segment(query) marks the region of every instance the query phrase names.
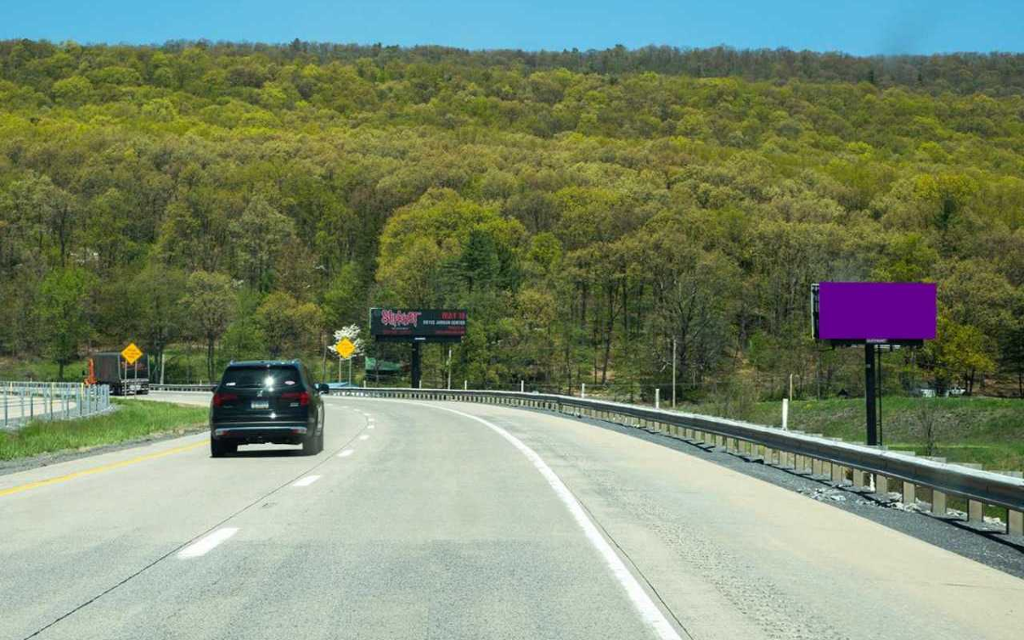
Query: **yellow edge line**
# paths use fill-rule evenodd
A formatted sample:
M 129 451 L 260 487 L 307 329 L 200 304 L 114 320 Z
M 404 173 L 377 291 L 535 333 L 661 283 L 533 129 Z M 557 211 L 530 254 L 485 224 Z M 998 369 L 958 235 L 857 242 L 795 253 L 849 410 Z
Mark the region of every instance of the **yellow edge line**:
M 0 497 L 11 495 L 41 487 L 66 482 L 78 478 L 116 469 L 186 451 L 208 444 L 207 439 L 199 442 L 167 450 L 145 455 L 122 461 L 103 465 L 61 476 L 29 483 L 6 489 L 0 490 Z

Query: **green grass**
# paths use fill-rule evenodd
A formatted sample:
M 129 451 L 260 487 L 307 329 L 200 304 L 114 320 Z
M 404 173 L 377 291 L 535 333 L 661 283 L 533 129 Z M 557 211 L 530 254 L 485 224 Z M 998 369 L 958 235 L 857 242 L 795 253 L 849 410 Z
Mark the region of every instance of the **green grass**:
M 20 360 L 0 358 L 0 380 L 25 381 L 59 381 L 59 366 L 52 361 L 35 359 L 29 360 Z M 83 372 L 87 370 L 87 363 L 84 358 L 65 366 L 64 371 L 64 382 L 80 382 L 84 379 Z
M 1024 401 L 1016 399 L 980 398 L 935 398 L 885 397 L 883 401 L 882 442 L 891 449 L 912 450 L 919 455 L 928 455 L 928 447 L 922 424 L 930 412 L 934 425 L 933 455 L 946 458 L 951 462 L 979 463 L 989 470 L 1024 470 Z M 863 398 L 795 401 L 790 405 L 789 428 L 855 442 L 865 442 L 865 411 Z M 777 426 L 781 426 L 781 401 L 754 403 L 736 417 L 756 423 Z M 681 410 L 713 415 L 716 408 L 710 405 L 689 405 Z
M 164 433 L 183 433 L 187 430 L 205 425 L 207 418 L 207 409 L 202 407 L 190 407 L 138 400 L 117 400 L 118 410 L 104 415 L 73 420 L 52 422 L 36 421 L 13 433 L 0 432 L 0 460 L 9 460 L 47 453 L 81 450 L 102 445 L 115 444 Z

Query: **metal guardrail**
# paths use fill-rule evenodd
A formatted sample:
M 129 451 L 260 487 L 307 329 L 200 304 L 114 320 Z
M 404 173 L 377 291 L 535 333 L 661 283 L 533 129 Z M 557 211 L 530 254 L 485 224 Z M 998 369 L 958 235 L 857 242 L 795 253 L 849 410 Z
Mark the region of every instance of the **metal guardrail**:
M 0 381 L 0 430 L 14 430 L 34 420 L 62 420 L 89 416 L 106 411 L 110 408 L 110 388 L 106 385 L 98 385 L 88 386 L 76 383 L 59 383 Z
M 149 387 L 151 391 L 184 392 L 212 392 L 216 386 L 215 384 L 153 384 L 151 383 Z
M 864 473 L 875 475 L 876 486 L 886 487 L 890 478 L 910 484 L 911 489 L 922 486 L 941 496 L 943 512 L 946 494 L 1010 510 L 1009 527 L 1014 530 L 1024 508 L 1024 479 L 916 457 L 907 454 L 727 419 L 669 411 L 621 403 L 549 394 L 491 391 L 362 388 L 335 390 L 330 395 L 346 397 L 364 397 L 462 401 L 547 410 L 576 416 L 610 420 L 626 425 L 651 429 L 697 443 L 709 443 L 740 452 L 746 447 L 750 456 L 760 457 L 767 463 L 798 470 L 817 469 L 820 473 L 827 462 L 832 479 L 844 483 L 850 470 L 855 486 L 865 486 Z

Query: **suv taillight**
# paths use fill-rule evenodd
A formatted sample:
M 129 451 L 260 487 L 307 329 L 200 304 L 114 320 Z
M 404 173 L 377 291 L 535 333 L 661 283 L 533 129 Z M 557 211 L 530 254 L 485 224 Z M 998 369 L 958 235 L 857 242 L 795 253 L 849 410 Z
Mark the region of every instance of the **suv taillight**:
M 281 399 L 287 401 L 293 401 L 297 400 L 300 404 L 300 406 L 308 406 L 310 398 L 310 394 L 306 391 L 299 392 L 294 390 L 293 392 L 286 392 L 281 394 Z
M 218 392 L 213 394 L 213 407 L 222 407 L 224 403 L 233 401 L 238 400 L 239 396 L 233 393 L 226 393 Z

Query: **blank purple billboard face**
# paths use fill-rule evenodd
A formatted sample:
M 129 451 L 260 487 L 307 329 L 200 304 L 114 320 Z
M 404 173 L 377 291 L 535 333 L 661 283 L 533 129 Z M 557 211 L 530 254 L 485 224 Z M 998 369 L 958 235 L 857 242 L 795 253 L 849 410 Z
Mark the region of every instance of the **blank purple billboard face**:
M 824 340 L 875 341 L 913 341 L 934 339 L 936 334 L 937 313 L 936 300 L 936 285 L 932 283 L 878 283 L 822 282 L 819 286 L 819 305 L 818 338 Z

